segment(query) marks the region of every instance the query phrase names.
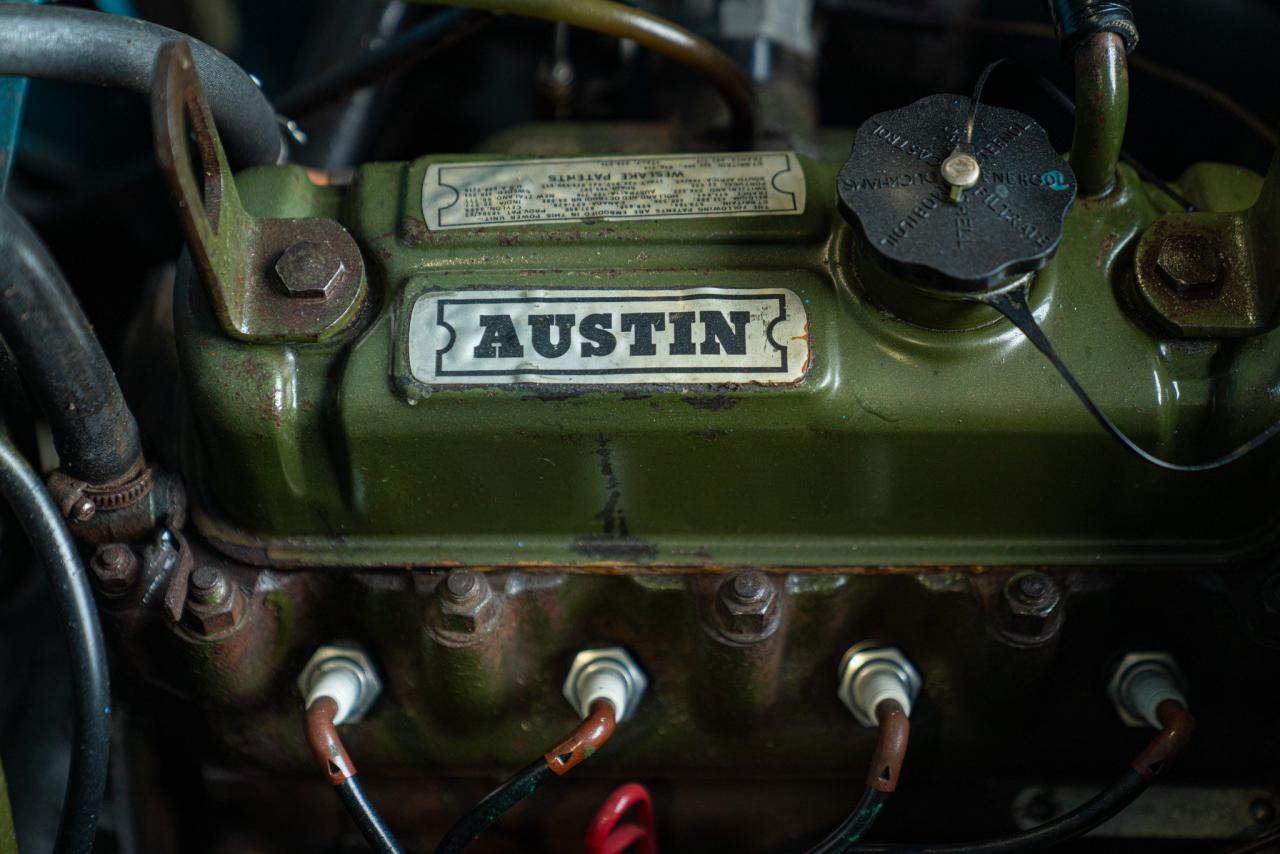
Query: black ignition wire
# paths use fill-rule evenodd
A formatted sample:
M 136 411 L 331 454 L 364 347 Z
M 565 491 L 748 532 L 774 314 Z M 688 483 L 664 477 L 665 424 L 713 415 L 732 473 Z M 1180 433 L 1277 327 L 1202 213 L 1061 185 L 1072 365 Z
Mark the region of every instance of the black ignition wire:
M 381 854 L 403 854 L 403 850 L 368 798 L 358 778 L 357 771 L 344 746 L 334 722 L 340 708 L 334 698 L 322 695 L 312 700 L 305 712 L 304 725 L 307 742 L 319 766 L 372 850 Z
M 1157 713 L 1162 729 L 1131 763 L 1124 773 L 1086 803 L 1056 819 L 1024 832 L 982 841 L 950 844 L 932 844 L 858 845 L 846 850 L 868 854 L 880 852 L 910 852 L 914 854 L 1002 854 L 1045 849 L 1077 839 L 1121 812 L 1142 794 L 1156 777 L 1183 751 L 1194 730 L 1193 716 L 1181 701 L 1168 699 L 1159 704 Z
M 65 797 L 54 849 L 59 854 L 84 854 L 93 848 L 102 797 L 105 789 L 110 749 L 110 692 L 106 651 L 94 599 L 80 557 L 58 509 L 33 468 L 15 449 L 7 437 L 0 433 L 0 487 L 46 571 L 61 616 L 70 656 L 75 727 Z
M 897 700 L 885 699 L 876 706 L 876 716 L 878 727 L 876 747 L 869 768 L 864 793 L 849 816 L 842 823 L 817 845 L 809 849 L 807 854 L 839 854 L 851 850 L 865 836 L 896 789 L 907 748 L 910 727 L 908 713 Z
M 541 757 L 512 776 L 471 808 L 446 834 L 435 850 L 435 854 L 458 854 L 499 818 L 546 783 L 566 773 L 596 752 L 613 734 L 617 723 L 614 703 L 607 699 L 597 699 L 592 702 L 584 719 L 565 739 L 555 745 Z

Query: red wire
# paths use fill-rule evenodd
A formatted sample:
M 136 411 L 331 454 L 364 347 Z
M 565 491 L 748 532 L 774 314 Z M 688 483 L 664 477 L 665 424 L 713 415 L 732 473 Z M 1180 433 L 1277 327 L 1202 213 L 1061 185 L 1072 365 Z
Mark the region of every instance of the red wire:
M 652 800 L 650 793 L 642 784 L 628 782 L 612 792 L 597 812 L 587 832 L 585 846 L 587 854 L 619 854 L 634 849 L 634 854 L 657 854 L 657 849 Z M 623 822 L 630 812 L 631 820 Z

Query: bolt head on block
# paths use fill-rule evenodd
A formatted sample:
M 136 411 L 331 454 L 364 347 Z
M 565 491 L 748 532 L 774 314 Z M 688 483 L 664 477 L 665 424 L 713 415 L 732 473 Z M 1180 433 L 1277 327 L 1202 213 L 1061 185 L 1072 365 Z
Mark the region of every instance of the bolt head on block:
M 428 612 L 428 623 L 439 638 L 461 641 L 466 638 L 488 634 L 498 627 L 501 614 L 501 601 L 483 574 L 471 570 L 454 569 L 435 588 L 436 597 Z
M 781 613 L 775 588 L 765 573 L 748 569 L 724 580 L 717 591 L 715 606 L 715 615 L 721 634 L 733 641 L 747 643 L 763 640 L 773 635 L 781 623 Z
M 289 245 L 276 261 L 274 268 L 280 283 L 290 296 L 302 298 L 325 299 L 346 270 L 343 259 L 326 243 L 303 240 Z
M 1169 236 L 1160 244 L 1156 259 L 1156 265 L 1165 283 L 1179 294 L 1189 298 L 1198 298 L 1210 296 L 1217 290 L 1223 267 L 1223 258 L 1215 240 L 1209 235 L 1193 233 L 1183 233 Z
M 1016 574 L 1002 587 L 1000 603 L 1000 632 L 1011 640 L 1032 643 L 1052 637 L 1062 625 L 1064 606 L 1062 590 L 1052 577 L 1039 571 L 1027 570 Z

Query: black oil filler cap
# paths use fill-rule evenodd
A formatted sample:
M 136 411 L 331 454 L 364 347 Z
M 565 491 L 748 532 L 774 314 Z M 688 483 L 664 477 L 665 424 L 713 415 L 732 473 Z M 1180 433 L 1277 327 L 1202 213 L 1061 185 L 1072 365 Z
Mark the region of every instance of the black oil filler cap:
M 998 289 L 1016 277 L 1042 268 L 1054 254 L 1062 237 L 1065 216 L 1076 195 L 1075 176 L 1039 124 L 1018 111 L 981 104 L 973 117 L 972 143 L 966 142 L 971 100 L 966 96 L 938 94 L 868 118 L 857 130 L 852 153 L 839 174 L 837 185 L 840 211 L 864 236 L 886 269 L 925 286 L 960 293 L 983 293 Z

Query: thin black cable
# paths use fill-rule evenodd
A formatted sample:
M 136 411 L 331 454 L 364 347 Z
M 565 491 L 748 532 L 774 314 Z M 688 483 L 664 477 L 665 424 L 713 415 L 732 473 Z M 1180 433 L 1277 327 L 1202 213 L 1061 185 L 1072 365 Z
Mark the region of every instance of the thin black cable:
M 965 128 L 965 146 L 971 148 L 976 121 L 976 117 L 982 93 L 991 74 L 998 66 L 1011 61 L 1011 58 L 1005 57 L 989 63 L 981 72 L 974 87 L 970 101 L 970 107 L 967 117 Z
M 459 854 L 486 829 L 504 814 L 555 776 L 544 758 L 540 758 L 514 775 L 472 807 L 468 812 L 453 825 L 435 849 L 435 854 Z
M 1084 804 L 1058 818 L 1024 832 L 988 840 L 950 844 L 907 844 L 857 845 L 847 850 L 861 854 L 884 854 L 888 852 L 916 854 L 1001 854 L 1044 849 L 1065 843 L 1082 836 L 1120 813 L 1144 792 L 1150 783 L 1131 767 L 1121 776 Z
M 293 117 L 304 115 L 394 72 L 403 70 L 426 59 L 493 20 L 493 16 L 459 9 L 448 9 L 433 16 L 344 63 L 282 93 L 274 99 L 275 107 L 280 113 Z
M 65 797 L 54 851 L 60 854 L 83 854 L 92 848 L 107 774 L 110 745 L 110 697 L 107 658 L 95 603 L 78 552 L 57 508 L 35 471 L 5 437 L 0 434 L 0 487 L 47 574 L 59 609 L 69 651 L 75 719 L 75 729 Z
M 808 850 L 805 854 L 840 854 L 851 849 L 870 829 L 889 799 L 890 793 L 880 791 L 869 785 L 850 814 L 841 824 L 819 843 Z
M 347 778 L 340 784 L 334 787 L 336 793 L 372 850 L 381 854 L 403 854 L 403 850 L 368 798 L 356 775 Z
M 1131 439 L 1100 409 L 1063 361 L 1037 322 L 1028 304 L 1026 287 L 1021 285 L 1003 291 L 981 297 L 982 301 L 999 311 L 1015 325 L 1050 362 L 1087 410 L 1106 431 L 1144 461 L 1165 469 L 1180 472 L 1200 472 L 1220 468 L 1241 458 L 1280 433 L 1280 422 L 1276 422 L 1262 432 L 1223 456 L 1201 464 L 1176 464 L 1152 455 Z

